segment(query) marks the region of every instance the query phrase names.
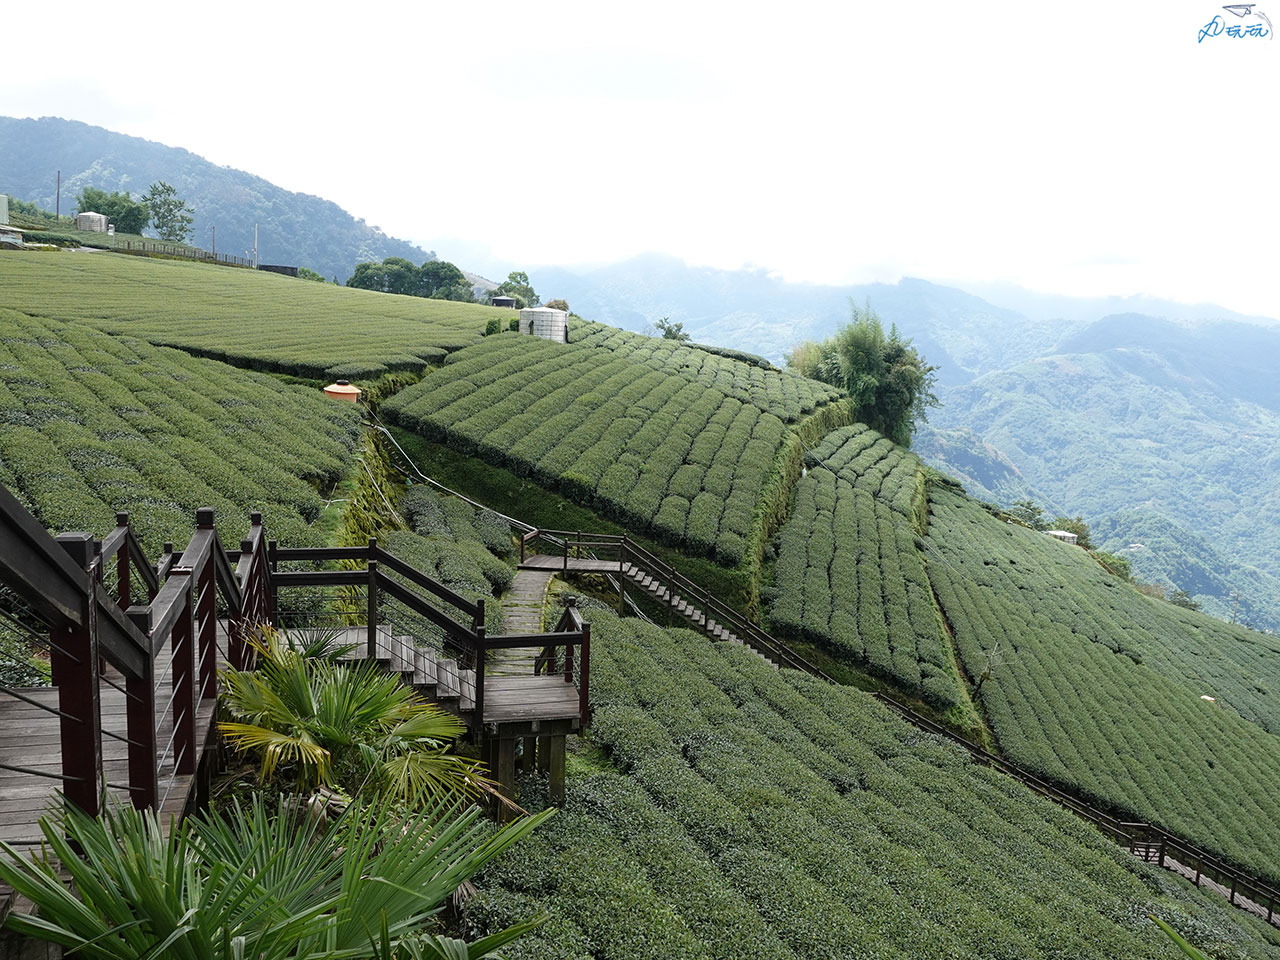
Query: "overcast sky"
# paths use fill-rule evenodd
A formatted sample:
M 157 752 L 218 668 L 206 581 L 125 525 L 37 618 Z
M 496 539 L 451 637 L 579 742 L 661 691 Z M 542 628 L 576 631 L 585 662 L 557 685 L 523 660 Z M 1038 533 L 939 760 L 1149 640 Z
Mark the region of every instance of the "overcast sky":
M 790 279 L 824 282 L 894 281 L 903 275 L 958 281 L 1010 281 L 1033 289 L 1083 295 L 1142 293 L 1280 316 L 1277 166 L 1280 40 L 1198 35 L 1216 14 L 1227 24 L 1249 24 L 1212 2 L 1068 3 L 662 3 L 169 3 L 8 3 L 3 17 L 8 52 L 0 115 L 66 117 L 173 145 L 335 202 L 391 234 L 418 242 L 472 270 L 610 261 L 648 250 L 676 254 L 697 265 L 766 267 Z

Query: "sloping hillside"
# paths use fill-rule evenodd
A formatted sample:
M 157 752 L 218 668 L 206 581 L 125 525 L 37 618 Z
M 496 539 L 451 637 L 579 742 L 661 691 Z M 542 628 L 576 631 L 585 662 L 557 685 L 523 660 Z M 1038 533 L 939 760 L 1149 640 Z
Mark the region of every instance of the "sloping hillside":
M 143 260 L 107 254 L 50 254 L 0 253 L 0 282 L 3 286 L 3 305 L 26 312 L 88 322 L 110 333 L 133 336 L 247 367 L 310 377 L 373 378 L 389 370 L 420 371 L 452 350 L 479 340 L 490 318 L 510 319 L 511 312 L 482 306 L 391 295 L 323 285 L 271 274 L 185 262 Z
M 115 338 L 81 324 L 0 309 L 0 480 L 51 529 L 105 531 L 115 527 L 115 510 L 133 511 L 135 529 L 154 556 L 165 540 L 182 540 L 199 507 L 212 507 L 225 517 L 242 517 L 259 508 L 276 536 L 286 543 L 312 543 L 309 527 L 323 505 L 315 487 L 329 485 L 342 474 L 359 437 L 358 411 L 329 402 L 315 392 L 130 338 Z
M 392 238 L 324 199 L 283 189 L 249 173 L 216 165 L 188 151 L 60 118 L 21 119 L 0 116 L 0 192 L 55 210 L 56 170 L 62 173 L 61 211 L 65 215 L 74 210 L 74 198 L 83 187 L 129 192 L 137 199 L 159 179 L 173 185 L 194 211 L 194 235 L 199 246 L 209 248 L 212 226 L 217 228 L 217 250 L 241 256 L 253 246 L 255 223 L 258 227 L 259 261 L 307 267 L 344 283 L 358 262 L 400 256 L 419 264 L 435 255 L 409 242 Z
M 1118 810 L 1136 813 L 1272 878 L 1280 872 L 1280 704 L 1274 687 L 1280 678 L 1280 641 L 1142 595 L 1104 570 L 1086 552 L 1020 526 L 1001 521 L 955 490 L 936 483 L 930 490 L 930 521 L 925 553 L 929 573 L 967 674 L 979 686 L 976 695 L 1004 753 L 1012 760 Z
M 792 374 L 781 373 L 670 342 L 594 325 L 572 331 L 570 344 L 558 344 L 502 333 L 453 354 L 442 367 L 388 401 L 382 410 L 395 423 L 558 489 L 637 529 L 733 566 L 753 560 L 785 509 L 790 486 L 800 469 L 800 432 L 812 440 L 849 418 L 834 389 Z
M 832 688 L 802 674 L 772 669 L 751 653 L 683 631 L 664 631 L 592 609 L 595 719 L 591 740 L 604 754 L 585 753 L 575 765 L 566 806 L 545 829 L 488 871 L 468 909 L 468 924 L 477 934 L 545 909 L 552 915 L 548 924 L 506 952 L 514 960 L 720 958 L 1125 957 L 1173 957 L 1177 952 L 1146 917 L 1155 912 L 1219 956 L 1262 957 L 1280 949 L 1280 933 L 1164 877 L 1115 848 L 1089 827 L 999 775 L 973 765 L 955 747 L 904 725 L 860 693 Z

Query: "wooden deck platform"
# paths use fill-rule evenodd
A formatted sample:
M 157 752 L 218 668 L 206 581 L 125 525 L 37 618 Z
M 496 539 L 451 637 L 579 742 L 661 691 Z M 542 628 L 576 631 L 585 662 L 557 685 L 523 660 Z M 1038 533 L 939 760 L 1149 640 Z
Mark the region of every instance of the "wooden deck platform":
M 580 717 L 580 704 L 577 688 L 560 676 L 533 675 L 533 655 L 524 658 L 525 650 L 494 651 L 494 665 L 502 669 L 486 673 L 483 724 L 496 724 L 570 720 Z M 395 635 L 388 626 L 380 625 L 376 635 L 376 660 L 386 668 L 397 673 L 427 699 L 458 715 L 469 727 L 477 722 L 475 714 L 475 670 L 460 668 L 457 660 L 436 649 L 416 645 L 412 637 Z M 344 628 L 335 635 L 334 646 L 352 647 L 343 660 L 362 660 L 367 653 L 368 627 L 358 625 Z M 511 654 L 512 659 L 498 659 L 498 654 Z
M 0 839 L 15 845 L 37 844 L 42 838 L 38 824 L 40 817 L 53 809 L 62 786 L 61 735 L 59 715 L 49 711 L 58 709 L 58 691 L 51 687 L 20 689 L 16 691 L 41 707 L 7 693 L 0 693 L 0 755 L 5 763 L 31 772 L 0 768 Z M 167 648 L 157 657 L 158 684 L 156 715 L 157 742 L 164 757 L 158 773 L 161 821 L 167 824 L 187 810 L 196 787 L 195 774 L 176 774 L 170 743 L 173 733 L 173 716 L 169 704 L 171 651 Z M 126 732 L 126 695 L 103 681 L 100 694 L 103 736 L 103 769 L 108 797 L 116 802 L 129 803 Z M 199 700 L 197 711 L 197 744 L 206 744 L 214 731 L 215 702 Z M 119 673 L 108 667 L 103 676 L 123 688 L 125 682 Z

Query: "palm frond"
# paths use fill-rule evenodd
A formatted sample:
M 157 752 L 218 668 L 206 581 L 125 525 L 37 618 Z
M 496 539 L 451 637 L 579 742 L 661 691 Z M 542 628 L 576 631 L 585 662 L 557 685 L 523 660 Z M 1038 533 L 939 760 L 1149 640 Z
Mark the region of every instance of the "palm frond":
M 263 756 L 260 774 L 263 779 L 269 778 L 281 763 L 298 763 L 305 784 L 327 783 L 330 771 L 330 751 L 313 741 L 306 732 L 284 732 L 257 725 L 231 722 L 219 723 L 219 729 L 226 737 L 233 748 L 240 751 L 263 750 Z

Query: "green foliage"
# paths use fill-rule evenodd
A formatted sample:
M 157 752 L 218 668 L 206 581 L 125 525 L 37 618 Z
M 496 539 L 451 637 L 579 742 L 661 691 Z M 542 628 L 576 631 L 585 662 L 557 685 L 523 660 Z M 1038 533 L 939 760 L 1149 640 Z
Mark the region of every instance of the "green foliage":
M 975 765 L 957 747 L 902 723 L 865 695 L 787 670 L 775 670 L 750 653 L 682 631 L 665 631 L 592 609 L 593 742 L 608 755 L 571 776 L 565 808 L 545 829 L 484 871 L 467 912 L 467 933 L 473 937 L 543 909 L 552 915 L 545 926 L 507 950 L 508 960 L 655 960 L 960 957 L 1033 959 L 1074 957 L 1168 958 L 1170 945 L 1145 916 L 1155 912 L 1197 943 L 1235 957 L 1266 957 L 1280 945 L 1280 934 L 1214 898 L 1159 876 L 1081 821 L 994 771 Z
M 544 304 L 547 308 L 562 310 L 567 314 L 571 313 L 569 305 L 564 299 L 554 299 Z
M 340 477 L 359 435 L 359 411 L 304 388 L 128 338 L 111 337 L 85 325 L 0 309 L 0 459 L 9 475 L 5 480 L 51 529 L 105 532 L 113 528 L 115 510 L 132 510 L 136 531 L 153 557 L 165 540 L 186 543 L 198 507 L 213 506 L 220 520 L 242 530 L 252 509 L 262 509 L 272 536 L 289 543 L 314 542 L 308 527 L 323 507 L 315 488 Z
M 915 544 L 916 501 L 924 487 L 920 460 L 860 423 L 831 433 L 807 459 L 809 472 L 797 485 L 795 506 L 782 530 L 774 583 L 765 595 L 771 598 L 770 618 L 778 633 L 819 644 L 945 710 L 959 702 L 958 680 L 931 596 L 929 582 Z
M 389 371 L 421 371 L 453 350 L 480 339 L 487 320 L 496 314 L 504 319 L 510 314 L 477 305 L 410 298 L 382 297 L 368 292 L 312 283 L 297 283 L 276 275 L 214 267 L 197 263 L 144 261 L 123 257 L 35 258 L 0 253 L 0 279 L 6 305 L 32 314 L 85 322 L 114 334 L 131 336 L 246 367 L 312 378 L 374 379 Z
M 0 878 L 35 904 L 38 912 L 9 914 L 5 926 L 18 934 L 62 945 L 70 955 L 99 960 L 229 960 L 246 956 L 261 960 L 361 960 L 380 950 L 420 951 L 413 956 L 458 957 L 430 949 L 445 902 L 467 879 L 541 825 L 552 811 L 522 819 L 494 833 L 481 819 L 478 809 L 466 810 L 456 803 L 429 802 L 416 811 L 402 812 L 383 804 L 351 803 L 333 825 L 301 813 L 286 800 L 270 811 L 259 797 L 251 805 L 189 818 L 165 830 L 153 814 L 115 807 L 97 821 L 70 807 L 63 820 L 42 819 L 46 846 L 34 856 L 0 844 Z M 460 956 L 488 956 L 490 948 L 532 928 L 528 914 L 490 943 L 478 943 Z
M 486 336 L 491 336 L 501 332 L 501 324 L 498 318 L 490 318 L 486 323 L 484 334 Z
M 1119 578 L 1127 581 L 1132 579 L 1131 564 L 1127 558 L 1119 556 L 1103 551 L 1092 551 L 1094 558 L 1105 568 Z
M 930 523 L 925 552 L 927 569 L 966 671 L 975 678 L 997 660 L 977 694 L 1003 753 L 1016 763 L 1134 818 L 1154 822 L 1257 873 L 1275 878 L 1280 857 L 1280 760 L 1279 641 L 1142 595 L 1101 567 L 1089 554 L 1017 525 L 1002 522 L 956 492 L 934 485 L 930 491 Z
M 492 296 L 509 296 L 515 299 L 517 308 L 536 307 L 540 305 L 540 299 L 530 284 L 527 273 L 520 271 L 512 271 L 507 278 L 490 293 L 488 302 L 492 302 Z
M 134 201 L 129 192 L 108 192 L 92 187 L 84 187 L 76 199 L 78 212 L 94 212 L 106 215 L 110 223 L 114 225 L 117 233 L 140 234 L 150 221 L 151 213 L 145 201 Z
M 851 322 L 822 343 L 803 343 L 787 356 L 788 367 L 801 374 L 844 388 L 855 403 L 855 416 L 896 443 L 907 446 L 918 425 L 926 420 L 928 408 L 939 403 L 933 392 L 937 368 L 926 363 L 907 338 L 902 337 L 894 325 L 886 338 L 880 319 L 869 307 L 861 308 L 853 305 Z
M 191 209 L 177 194 L 176 188 L 163 181 L 157 181 L 151 185 L 148 192 L 140 201 L 149 208 L 151 222 L 161 240 L 184 243 L 190 241 L 193 235 Z
M 424 701 L 397 676 L 368 661 L 346 664 L 324 657 L 310 657 L 268 633 L 258 644 L 258 667 L 252 671 L 224 670 L 222 705 L 232 719 L 217 725 L 233 749 L 261 755 L 260 777 L 265 781 L 278 773 L 292 772 L 299 790 L 306 792 L 322 785 L 340 785 L 352 796 L 366 790 L 384 791 L 400 799 L 413 801 L 475 799 L 488 783 L 478 762 L 450 753 L 449 746 L 466 732 L 461 720 Z
M 633 528 L 735 566 L 750 554 L 748 544 L 761 535 L 761 510 L 777 499 L 784 506 L 789 487 L 767 488 L 788 445 L 788 421 L 797 421 L 835 399 L 835 391 L 793 375 L 771 372 L 659 339 L 642 337 L 612 328 L 586 325 L 584 334 L 569 345 L 494 336 L 453 355 L 448 363 L 383 405 L 386 418 L 429 439 L 493 462 L 585 502 Z
M 691 335 L 683 331 L 683 322 L 672 322 L 669 317 L 664 317 L 654 321 L 654 328 L 663 339 L 672 340 L 678 342 L 685 342 L 691 340 Z
M 328 282 L 324 276 L 319 273 L 304 266 L 299 268 L 299 278 L 305 280 L 315 282 L 324 283 Z
M 1029 498 L 1016 501 L 1007 512 L 1010 517 L 1034 530 L 1041 531 L 1049 529 L 1049 525 L 1044 518 L 1043 509 Z

